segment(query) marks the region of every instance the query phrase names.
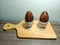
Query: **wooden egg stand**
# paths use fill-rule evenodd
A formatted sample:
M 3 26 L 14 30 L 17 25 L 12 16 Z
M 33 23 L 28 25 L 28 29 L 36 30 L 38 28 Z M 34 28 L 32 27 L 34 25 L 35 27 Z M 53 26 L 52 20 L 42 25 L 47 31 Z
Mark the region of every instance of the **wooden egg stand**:
M 24 28 L 25 20 L 22 20 L 19 24 L 15 25 L 10 23 L 5 24 L 3 28 L 5 30 L 9 30 L 10 28 L 10 30 L 14 28 L 18 31 L 17 32 L 18 37 L 23 38 L 36 38 L 49 39 L 56 39 L 57 37 L 49 21 L 45 29 L 42 29 L 38 28 L 38 25 L 39 21 L 38 20 L 34 20 L 34 22 L 32 26 L 32 29 L 28 29 Z

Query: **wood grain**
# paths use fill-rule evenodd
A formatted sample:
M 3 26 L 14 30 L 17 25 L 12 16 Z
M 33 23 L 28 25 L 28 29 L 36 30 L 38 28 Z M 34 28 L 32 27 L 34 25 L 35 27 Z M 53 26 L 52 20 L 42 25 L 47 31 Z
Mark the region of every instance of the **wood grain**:
M 38 20 L 34 20 L 34 22 L 31 28 L 33 29 L 27 29 L 24 27 L 25 21 L 26 20 L 22 20 L 21 22 L 16 25 L 9 23 L 5 24 L 3 27 L 3 29 L 7 30 L 15 28 L 17 31 L 17 36 L 20 38 L 36 38 L 49 39 L 56 39 L 57 37 L 54 31 L 54 30 L 51 25 L 49 21 L 48 24 L 47 24 L 45 29 L 42 29 L 38 27 L 39 21 Z

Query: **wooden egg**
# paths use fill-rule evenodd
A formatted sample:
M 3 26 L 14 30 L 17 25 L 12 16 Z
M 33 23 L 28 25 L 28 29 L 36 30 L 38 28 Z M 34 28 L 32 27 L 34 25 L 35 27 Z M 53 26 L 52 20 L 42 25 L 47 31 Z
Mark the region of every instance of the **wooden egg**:
M 40 16 L 39 20 L 42 22 L 48 22 L 49 18 L 48 13 L 45 11 L 44 10 Z
M 28 22 L 32 22 L 34 18 L 32 12 L 30 11 L 28 11 L 25 16 L 25 21 Z

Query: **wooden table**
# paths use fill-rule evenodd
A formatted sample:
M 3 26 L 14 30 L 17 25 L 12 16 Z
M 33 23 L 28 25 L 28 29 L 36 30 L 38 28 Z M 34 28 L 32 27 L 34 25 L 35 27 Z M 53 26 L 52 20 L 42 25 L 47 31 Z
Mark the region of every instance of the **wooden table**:
M 38 39 L 25 39 L 17 38 L 16 33 L 17 32 L 13 29 L 8 31 L 3 31 L 2 27 L 3 27 L 4 24 L 8 22 L 11 23 L 16 24 L 20 22 L 21 21 L 4 21 L 0 20 L 0 45 L 60 45 L 60 25 L 58 23 L 54 24 L 56 23 L 51 23 L 53 27 L 55 32 L 56 32 L 58 38 L 56 39 L 58 40 L 50 40 Z

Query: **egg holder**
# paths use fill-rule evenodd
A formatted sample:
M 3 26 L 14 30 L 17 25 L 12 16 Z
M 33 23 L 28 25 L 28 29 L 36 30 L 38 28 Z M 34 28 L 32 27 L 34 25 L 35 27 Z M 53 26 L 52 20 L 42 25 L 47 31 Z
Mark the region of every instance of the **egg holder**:
M 54 30 L 51 25 L 49 21 L 48 22 L 45 29 L 38 28 L 38 25 L 39 21 L 38 20 L 34 20 L 34 22 L 31 28 L 33 29 L 28 29 L 24 28 L 25 20 L 22 20 L 21 22 L 15 25 L 15 24 L 8 23 L 3 26 L 3 29 L 7 31 L 10 29 L 10 30 L 15 29 L 16 29 L 17 33 L 17 36 L 20 38 L 28 38 L 41 39 L 57 39 L 57 37 L 54 31 Z

